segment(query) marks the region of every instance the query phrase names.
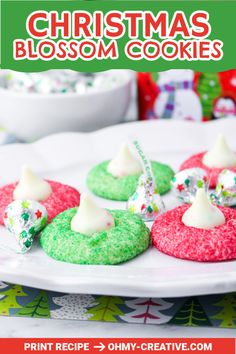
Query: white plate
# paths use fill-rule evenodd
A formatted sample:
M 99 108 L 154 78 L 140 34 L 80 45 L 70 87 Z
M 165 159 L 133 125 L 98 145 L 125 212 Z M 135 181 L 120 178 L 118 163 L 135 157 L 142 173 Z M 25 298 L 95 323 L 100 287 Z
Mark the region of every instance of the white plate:
M 2 226 L 0 232 L 0 280 L 56 291 L 76 293 L 86 293 L 129 296 L 143 296 L 172 297 L 229 292 L 236 290 L 236 261 L 216 263 L 200 263 L 180 260 L 163 254 L 152 248 L 132 261 L 116 266 L 81 266 L 56 261 L 47 256 L 36 242 L 31 251 L 25 255 L 16 254 L 14 249 L 15 241 Z M 85 178 L 89 169 L 97 163 L 114 155 L 119 147 L 120 143 L 130 137 L 138 137 L 149 157 L 170 164 L 176 171 L 180 163 L 191 154 L 209 148 L 213 143 L 216 136 L 219 132 L 225 134 L 231 146 L 236 149 L 235 139 L 236 118 L 229 120 L 223 120 L 206 124 L 171 121 L 154 121 L 125 124 L 109 128 L 89 134 L 79 133 L 66 133 L 47 137 L 31 145 L 16 144 L 0 147 L 1 185 L 14 181 L 18 178 L 21 165 L 25 163 L 29 164 L 39 173 L 45 177 L 67 183 L 77 188 L 81 191 L 86 191 Z M 125 208 L 125 203 L 108 201 L 96 197 L 97 202 L 102 206 L 110 208 Z M 163 197 L 168 208 L 172 208 L 178 204 L 174 196 L 170 193 Z

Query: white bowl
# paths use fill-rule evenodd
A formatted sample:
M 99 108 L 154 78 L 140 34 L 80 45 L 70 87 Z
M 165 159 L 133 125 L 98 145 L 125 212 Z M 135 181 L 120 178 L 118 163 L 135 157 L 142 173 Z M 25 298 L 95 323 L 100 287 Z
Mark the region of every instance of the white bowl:
M 74 93 L 51 93 L 47 94 L 35 93 L 18 93 L 8 89 L 0 88 L 0 124 L 10 132 L 16 134 L 19 138 L 27 140 L 34 140 L 49 134 L 65 131 L 91 131 L 122 122 L 130 101 L 132 76 L 129 70 L 110 70 L 113 74 L 123 77 L 113 88 L 103 88 L 95 92 L 89 92 L 84 94 Z

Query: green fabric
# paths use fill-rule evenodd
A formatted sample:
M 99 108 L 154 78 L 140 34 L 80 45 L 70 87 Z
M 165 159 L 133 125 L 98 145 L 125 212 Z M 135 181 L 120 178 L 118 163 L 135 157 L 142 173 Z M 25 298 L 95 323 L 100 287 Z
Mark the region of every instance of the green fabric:
M 114 297 L 106 296 L 100 296 L 96 298 L 96 302 L 99 303 L 87 311 L 87 315 L 88 314 L 92 316 L 88 320 L 93 321 L 117 322 L 117 316 L 122 316 L 124 313 L 120 310 L 119 306 L 124 306 L 124 300 L 120 297 L 112 296 Z
M 28 287 L 4 283 L 0 281 L 0 316 L 18 316 L 47 318 L 68 319 L 128 323 L 151 324 L 172 324 L 182 326 L 191 326 L 196 327 L 209 326 L 217 328 L 236 328 L 236 293 L 200 296 L 186 298 L 147 298 L 93 295 L 79 294 L 57 293 L 53 291 L 46 291 Z
M 173 317 L 169 323 L 177 325 L 192 326 L 196 327 L 197 326 L 211 326 L 211 323 L 208 317 L 200 303 L 197 298 L 189 298 L 177 312 Z
M 17 309 L 22 307 L 17 301 L 17 297 L 20 297 L 27 296 L 22 289 L 22 286 L 18 285 L 13 285 L 11 288 L 0 292 L 1 296 L 0 307 L 0 315 L 9 315 L 11 309 Z
M 16 315 L 26 317 L 46 318 L 50 318 L 50 313 L 48 301 L 47 292 L 43 290 L 41 290 L 37 296 L 30 302 L 27 304 L 16 313 Z
M 115 226 L 108 230 L 88 236 L 72 231 L 70 227 L 70 223 L 78 208 L 72 208 L 60 214 L 41 232 L 40 243 L 46 253 L 53 258 L 62 261 L 79 264 L 115 264 L 130 260 L 147 249 L 150 243 L 150 234 L 149 230 L 138 216 L 122 210 L 109 211 L 114 216 Z
M 218 320 L 219 322 L 219 327 L 226 328 L 236 328 L 236 301 L 235 294 L 227 294 L 223 296 L 221 300 L 213 305 L 220 308 L 218 313 L 211 318 L 214 320 Z
M 93 168 L 89 173 L 87 177 L 87 183 L 88 187 L 94 194 L 104 198 L 113 200 L 122 201 L 127 201 L 130 196 L 135 192 L 138 181 L 140 175 L 124 176 L 126 177 L 118 178 L 113 176 L 107 172 L 107 167 L 110 161 L 105 161 L 98 165 Z M 158 192 L 161 194 L 168 192 L 170 188 L 170 182 L 174 174 L 173 170 L 167 165 L 152 161 L 152 168 Z

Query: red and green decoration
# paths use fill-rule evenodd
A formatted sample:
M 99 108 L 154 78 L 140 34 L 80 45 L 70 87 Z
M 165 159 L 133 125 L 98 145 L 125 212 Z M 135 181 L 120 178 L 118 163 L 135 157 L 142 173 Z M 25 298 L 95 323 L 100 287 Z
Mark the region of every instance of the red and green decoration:
M 202 108 L 202 120 L 207 121 L 229 116 L 236 116 L 236 69 L 232 69 L 224 72 L 194 72 L 194 82 L 193 86 L 195 91 L 199 97 Z M 150 73 L 138 72 L 137 77 L 138 105 L 139 109 L 139 120 L 145 120 L 157 118 L 154 107 L 157 100 L 160 94 L 160 89 L 158 85 L 158 73 Z M 186 106 L 190 104 L 190 102 L 186 102 Z
M 195 75 L 195 88 L 198 94 L 202 104 L 203 112 L 203 120 L 208 121 L 208 120 L 221 118 L 229 116 L 236 116 L 236 70 L 234 69 L 223 72 L 215 73 L 204 72 L 206 73 L 201 73 L 197 72 Z
M 18 248 L 21 253 L 28 252 L 32 247 L 35 235 L 39 232 L 46 226 L 47 218 L 47 212 L 44 206 L 36 201 L 32 200 L 15 200 L 7 206 L 4 215 L 4 223 L 6 227 L 15 238 L 18 244 Z
M 131 298 L 115 296 L 103 296 L 80 294 L 66 294 L 34 289 L 18 285 L 14 285 L 0 282 L 0 316 L 18 316 L 36 318 L 43 318 L 85 320 L 109 322 L 134 323 L 145 324 L 170 324 L 184 326 L 202 327 L 209 326 L 217 328 L 236 328 L 236 293 L 217 295 L 196 297 L 163 299 L 159 298 Z

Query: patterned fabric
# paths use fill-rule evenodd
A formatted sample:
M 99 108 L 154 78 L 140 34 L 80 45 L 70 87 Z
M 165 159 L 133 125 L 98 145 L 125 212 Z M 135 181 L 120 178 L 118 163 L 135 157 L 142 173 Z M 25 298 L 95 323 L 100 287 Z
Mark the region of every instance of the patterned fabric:
M 0 282 L 0 315 L 5 316 L 17 316 L 41 318 L 85 320 L 92 321 L 133 323 L 146 324 L 172 324 L 182 326 L 206 326 L 226 328 L 236 328 L 236 293 L 223 294 L 217 295 L 182 298 L 131 298 L 125 297 L 59 293 L 35 289 L 27 287 Z

